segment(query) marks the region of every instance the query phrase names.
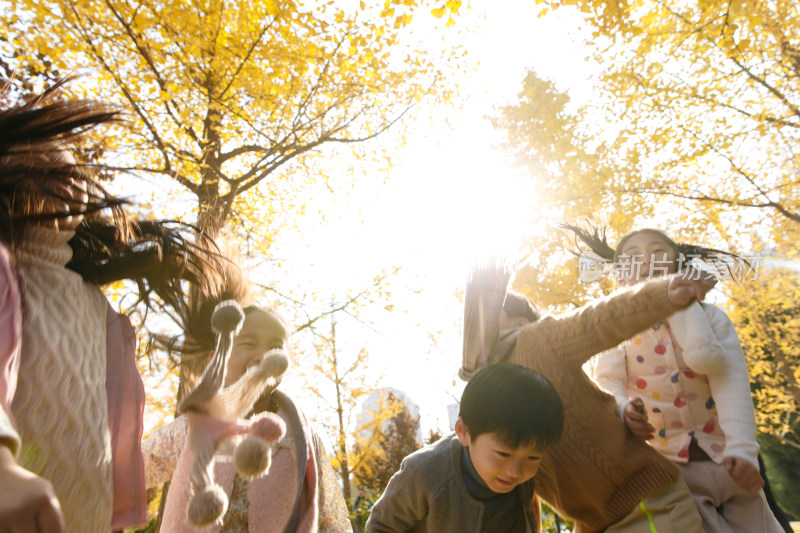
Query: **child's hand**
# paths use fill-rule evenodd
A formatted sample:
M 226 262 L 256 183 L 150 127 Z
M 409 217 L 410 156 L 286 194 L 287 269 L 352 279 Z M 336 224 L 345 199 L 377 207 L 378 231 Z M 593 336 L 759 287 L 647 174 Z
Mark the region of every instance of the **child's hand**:
M 750 462 L 742 458 L 733 456 L 723 457 L 723 464 L 736 483 L 743 489 L 751 493 L 757 493 L 765 484 L 757 467 Z
M 642 440 L 648 440 L 654 437 L 654 427 L 648 421 L 643 402 L 640 398 L 634 398 L 625 406 L 624 413 L 624 420 L 627 427 L 636 438 Z
M 60 505 L 49 481 L 40 477 L 21 467 L 15 460 L 9 449 L 0 443 L 0 523 L 5 527 L 4 531 L 15 533 L 63 533 L 64 527 Z
M 669 284 L 668 295 L 670 302 L 674 305 L 683 307 L 686 306 L 694 300 L 702 301 L 709 290 L 714 287 L 717 281 L 712 275 L 706 272 L 690 267 L 673 277 Z

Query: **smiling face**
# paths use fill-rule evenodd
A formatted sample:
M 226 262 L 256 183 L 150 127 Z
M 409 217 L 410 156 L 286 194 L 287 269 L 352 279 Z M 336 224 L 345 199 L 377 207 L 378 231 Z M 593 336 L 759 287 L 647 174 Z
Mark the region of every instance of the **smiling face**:
M 455 427 L 458 438 L 462 445 L 468 447 L 473 466 L 482 479 L 492 491 L 499 493 L 507 493 L 511 491 L 517 486 L 533 478 L 538 471 L 542 454 L 535 446 L 525 445 L 515 448 L 508 446 L 494 433 L 481 434 L 476 438 L 471 438 L 467 427 L 459 417 Z
M 674 273 L 676 266 L 677 252 L 669 242 L 657 233 L 644 231 L 634 234 L 626 239 L 616 259 L 618 279 L 622 285 L 630 285 L 662 275 Z
M 235 338 L 227 368 L 226 384 L 234 383 L 245 373 L 248 368 L 258 365 L 266 353 L 270 350 L 278 348 L 282 349 L 288 336 L 288 332 L 284 323 L 277 314 L 258 308 L 251 308 L 246 311 L 246 315 L 241 331 Z

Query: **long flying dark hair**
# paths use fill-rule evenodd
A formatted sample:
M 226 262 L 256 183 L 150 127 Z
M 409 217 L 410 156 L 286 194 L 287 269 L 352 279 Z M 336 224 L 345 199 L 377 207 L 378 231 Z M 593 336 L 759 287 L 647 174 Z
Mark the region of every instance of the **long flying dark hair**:
M 150 294 L 155 293 L 169 306 L 179 308 L 185 304 L 183 281 L 191 282 L 195 291 L 212 294 L 218 291 L 225 262 L 212 240 L 191 226 L 174 221 L 129 219 L 122 207 L 129 202 L 107 193 L 96 178 L 103 166 L 86 164 L 63 155 L 77 144 L 85 132 L 100 125 L 119 120 L 120 111 L 109 105 L 88 100 L 58 100 L 59 90 L 66 79 L 26 102 L 0 111 L 0 241 L 13 250 L 23 237 L 25 228 L 31 225 L 78 215 L 85 216 L 69 243 L 73 250 L 73 257 L 67 267 L 80 274 L 86 281 L 99 285 L 127 279 L 138 283 L 140 300 L 150 307 Z M 57 209 L 42 209 L 45 204 L 65 205 L 73 199 L 64 190 L 76 181 L 85 183 L 88 198 L 85 204 Z

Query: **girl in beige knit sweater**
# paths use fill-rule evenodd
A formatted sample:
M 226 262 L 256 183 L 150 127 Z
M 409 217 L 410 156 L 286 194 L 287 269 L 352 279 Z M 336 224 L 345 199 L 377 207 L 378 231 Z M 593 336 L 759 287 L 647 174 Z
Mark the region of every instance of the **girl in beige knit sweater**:
M 93 533 L 135 525 L 144 521 L 144 481 L 140 446 L 144 392 L 134 361 L 135 334 L 127 317 L 114 313 L 98 286 L 122 279 L 137 280 L 144 303 L 152 290 L 168 303 L 176 300 L 182 277 L 207 287 L 217 262 L 180 236 L 177 228 L 155 222 L 128 223 L 121 208 L 122 202 L 105 193 L 85 166 L 78 163 L 66 149 L 81 131 L 116 117 L 113 108 L 86 101 L 55 101 L 57 87 L 29 103 L 0 111 L 0 340 L 0 524 L 2 531 L 59 533 L 63 531 Z M 101 219 L 99 213 L 110 208 L 113 219 Z

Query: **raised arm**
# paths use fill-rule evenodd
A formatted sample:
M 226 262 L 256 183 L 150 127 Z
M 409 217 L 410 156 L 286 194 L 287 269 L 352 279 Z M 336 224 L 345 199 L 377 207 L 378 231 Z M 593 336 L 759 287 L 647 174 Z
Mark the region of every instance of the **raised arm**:
M 544 355 L 557 358 L 561 361 L 581 365 L 594 355 L 615 346 L 663 320 L 675 312 L 685 307 L 696 299 L 702 300 L 716 282 L 712 277 L 703 275 L 694 270 L 688 270 L 680 274 L 666 279 L 647 282 L 633 287 L 620 290 L 606 297 L 595 301 L 570 314 L 558 317 L 546 317 L 523 328 L 519 337 L 527 346 L 534 347 L 525 353 L 515 354 L 516 362 L 525 366 L 535 365 L 535 359 Z

